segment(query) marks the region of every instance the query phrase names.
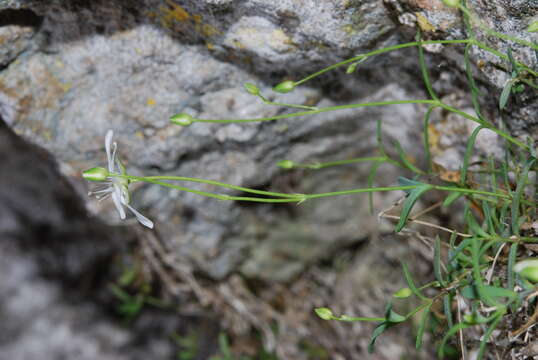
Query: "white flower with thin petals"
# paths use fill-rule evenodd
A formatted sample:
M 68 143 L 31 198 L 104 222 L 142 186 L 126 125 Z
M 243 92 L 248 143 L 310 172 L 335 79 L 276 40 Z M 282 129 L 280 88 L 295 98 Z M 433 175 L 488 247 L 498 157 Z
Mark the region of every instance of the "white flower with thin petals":
M 88 194 L 93 195 L 100 201 L 110 196 L 122 220 L 126 218 L 124 207 L 127 207 L 135 216 L 141 224 L 149 228 L 153 228 L 153 222 L 140 213 L 130 205 L 130 195 L 128 190 L 129 180 L 125 178 L 113 176 L 109 174 L 126 175 L 125 168 L 121 162 L 116 156 L 117 150 L 117 143 L 112 141 L 113 135 L 113 131 L 108 129 L 105 139 L 105 148 L 107 156 L 108 166 L 108 171 L 103 168 L 94 168 L 83 172 L 83 177 L 88 180 L 97 181 L 101 181 L 103 186 Z

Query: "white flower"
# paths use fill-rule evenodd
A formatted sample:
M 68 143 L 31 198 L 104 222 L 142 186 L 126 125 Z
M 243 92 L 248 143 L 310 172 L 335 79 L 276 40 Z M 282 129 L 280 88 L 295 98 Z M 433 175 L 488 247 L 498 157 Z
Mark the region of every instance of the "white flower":
M 116 157 L 117 143 L 112 141 L 113 134 L 113 130 L 108 130 L 105 139 L 105 148 L 107 156 L 108 166 L 108 172 L 102 168 L 94 168 L 83 172 L 83 177 L 91 181 L 100 180 L 103 186 L 88 194 L 93 195 L 100 201 L 110 196 L 122 220 L 126 218 L 124 207 L 127 207 L 136 217 L 141 224 L 149 228 L 153 228 L 153 222 L 140 213 L 130 205 L 130 195 L 128 190 L 129 180 L 127 179 L 115 176 L 110 176 L 110 174 L 117 174 L 126 175 L 125 168 L 119 159 Z

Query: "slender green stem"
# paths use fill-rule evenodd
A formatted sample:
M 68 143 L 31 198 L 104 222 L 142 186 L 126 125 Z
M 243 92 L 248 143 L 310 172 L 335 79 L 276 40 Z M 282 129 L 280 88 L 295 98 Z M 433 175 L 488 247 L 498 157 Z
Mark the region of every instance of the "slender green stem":
M 416 46 L 422 44 L 422 45 L 437 44 L 463 44 L 467 43 L 471 41 L 470 39 L 465 39 L 461 40 L 433 40 L 418 42 L 411 42 L 403 44 L 400 44 L 376 50 L 363 54 L 357 56 L 340 62 L 327 67 L 304 78 L 294 83 L 296 86 L 301 84 L 314 78 L 327 72 L 342 66 L 358 61 L 362 60 L 365 58 L 392 51 L 405 48 Z
M 333 162 L 315 163 L 308 164 L 294 163 L 293 168 L 301 168 L 316 169 L 320 169 L 335 166 L 350 164 L 356 163 L 371 162 L 389 162 L 397 166 L 401 167 L 401 164 L 391 159 L 386 156 L 380 156 L 376 157 L 369 157 L 355 158 L 343 160 L 331 161 Z
M 513 36 L 501 33 L 487 27 L 480 19 L 475 16 L 465 7 L 460 5 L 459 7 L 462 12 L 473 22 L 477 24 L 479 28 L 486 32 L 489 35 L 505 40 L 514 42 L 531 48 L 538 51 L 538 45 L 526 40 L 520 39 Z
M 362 317 L 353 317 L 345 315 L 339 317 L 335 317 L 331 320 L 350 322 L 362 321 L 367 322 L 382 322 L 386 320 L 385 318 Z
M 124 178 L 135 181 L 143 181 L 141 182 L 150 181 L 162 180 L 177 181 L 182 181 L 200 183 L 208 184 L 249 193 L 268 196 L 288 198 L 295 198 L 300 200 L 304 195 L 299 194 L 289 194 L 274 192 L 265 191 L 248 188 L 229 184 L 216 181 L 197 178 L 176 176 L 156 176 L 140 177 L 127 175 L 113 174 L 109 174 L 112 176 Z
M 439 101 L 437 105 L 445 109 L 477 123 L 494 132 L 505 139 L 521 148 L 526 150 L 530 150 L 528 145 L 516 139 L 489 123 L 460 110 L 456 108 L 450 106 Z
M 309 110 L 317 110 L 318 108 L 316 107 L 303 105 L 295 104 L 282 103 L 278 102 L 273 102 L 264 97 L 262 94 L 258 94 L 258 97 L 267 105 L 281 106 L 284 107 L 295 108 Z
M 508 194 L 497 193 L 479 190 L 463 188 L 458 188 L 447 186 L 445 186 L 431 185 L 433 189 L 444 191 L 458 192 L 468 194 L 477 194 L 482 195 L 491 196 L 504 199 L 511 199 L 511 198 Z
M 297 117 L 312 115 L 332 111 L 358 108 L 365 107 L 371 107 L 391 105 L 412 104 L 438 104 L 438 102 L 434 100 L 425 100 L 421 99 L 419 100 L 402 100 L 388 101 L 365 103 L 341 105 L 322 108 L 315 110 L 291 113 L 268 117 L 261 118 L 241 119 L 193 119 L 193 122 L 214 123 L 236 123 L 259 122 L 276 120 Z

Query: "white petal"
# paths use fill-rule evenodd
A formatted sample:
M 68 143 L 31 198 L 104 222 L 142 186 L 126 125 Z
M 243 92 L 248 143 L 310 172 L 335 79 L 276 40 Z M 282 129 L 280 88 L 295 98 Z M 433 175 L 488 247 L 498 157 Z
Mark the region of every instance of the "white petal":
M 140 213 L 138 211 L 128 204 L 125 204 L 126 207 L 133 212 L 139 222 L 143 225 L 151 229 L 153 229 L 154 225 L 153 222 Z
M 109 168 L 109 172 L 111 172 L 115 173 L 116 171 L 116 158 L 117 144 L 118 143 L 114 142 L 112 144 L 112 155 L 111 162 L 108 164 Z
M 113 132 L 110 128 L 106 133 L 105 140 L 105 149 L 106 151 L 108 164 L 108 168 L 109 172 L 113 172 L 113 157 L 111 151 Z
M 122 220 L 125 219 L 126 215 L 121 202 L 121 194 L 117 188 L 115 187 L 114 191 L 112 193 L 112 198 L 115 206 Z

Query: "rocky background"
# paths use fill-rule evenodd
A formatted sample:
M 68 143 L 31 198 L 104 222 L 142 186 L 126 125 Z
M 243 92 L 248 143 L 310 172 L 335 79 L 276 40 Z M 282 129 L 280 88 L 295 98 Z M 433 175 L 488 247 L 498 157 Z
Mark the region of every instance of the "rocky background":
M 429 275 L 430 249 L 411 237 L 398 236 L 369 212 L 367 196 L 350 196 L 312 201 L 299 205 L 257 205 L 219 201 L 148 185 L 133 187 L 133 205 L 156 223 L 155 231 L 144 230 L 133 219 L 121 223 L 110 201 L 98 203 L 86 197 L 88 186 L 80 177 L 82 169 L 105 165 L 104 133 L 113 128 L 120 154 L 130 174 L 192 176 L 274 191 L 310 193 L 365 187 L 369 165 L 354 165 L 318 170 L 282 170 L 275 163 L 284 159 L 308 163 L 375 155 L 375 121 L 382 121 L 384 139 L 389 144 L 396 139 L 419 163 L 423 154 L 420 145 L 421 121 L 426 107 L 409 105 L 349 110 L 275 122 L 220 125 L 198 123 L 185 128 L 169 124 L 169 116 L 183 111 L 199 118 L 239 118 L 272 116 L 289 110 L 264 104 L 243 90 L 244 82 L 253 82 L 273 101 L 320 106 L 346 103 L 427 98 L 420 77 L 416 48 L 393 52 L 363 62 L 352 76 L 335 70 L 283 96 L 271 92 L 271 86 L 285 79 L 298 79 L 342 59 L 379 48 L 412 40 L 418 26 L 429 39 L 449 39 L 465 37 L 459 14 L 436 0 L 280 0 L 234 0 L 46 1 L 0 0 L 0 155 L 0 303 L 0 359 L 205 359 L 218 352 L 218 333 L 227 333 L 234 352 L 261 359 L 262 348 L 282 359 L 365 359 L 371 325 L 326 323 L 313 316 L 312 308 L 327 305 L 345 313 L 372 316 L 382 313 L 385 297 L 403 285 L 397 262 L 402 258 L 415 259 L 415 272 Z M 496 111 L 498 95 L 509 76 L 506 63 L 477 50 L 471 55 L 483 94 L 488 118 L 504 120 L 514 134 L 536 136 L 538 103 L 533 93 L 525 91 L 502 115 Z M 462 47 L 427 47 L 434 88 L 449 103 L 472 109 L 463 71 Z M 538 13 L 536 1 L 472 0 L 468 6 L 493 29 L 537 42 L 525 29 Z M 466 137 L 475 127 L 457 116 L 435 113 L 431 130 L 436 163 L 457 170 Z M 379 339 L 379 350 L 371 359 L 430 358 L 429 349 L 416 355 L 409 329 L 399 329 Z M 498 153 L 497 138 L 482 131 L 476 144 L 483 152 Z M 523 47 L 512 46 L 515 58 L 533 67 L 538 63 L 535 53 Z M 399 172 L 389 166 L 380 169 L 376 184 L 393 185 Z M 374 196 L 376 212 L 390 206 L 401 194 Z M 483 39 L 504 53 L 509 44 L 479 34 Z

